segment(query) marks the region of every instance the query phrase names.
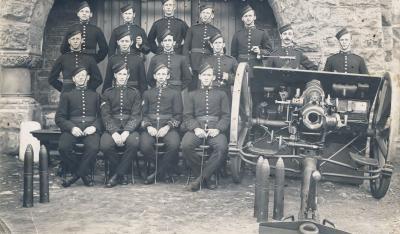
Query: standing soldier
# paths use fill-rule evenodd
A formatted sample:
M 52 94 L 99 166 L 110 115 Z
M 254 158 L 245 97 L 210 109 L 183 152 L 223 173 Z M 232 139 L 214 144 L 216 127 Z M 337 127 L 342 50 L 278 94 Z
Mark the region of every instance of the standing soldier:
M 160 140 L 165 144 L 165 152 L 161 158 L 160 163 L 156 163 L 157 176 L 166 182 L 171 182 L 172 177 L 170 177 L 172 168 L 176 165 L 178 158 L 178 152 L 180 144 L 180 137 L 177 129 L 182 121 L 182 100 L 180 91 L 169 87 L 168 82 L 170 75 L 169 68 L 164 64 L 158 64 L 153 70 L 154 79 L 156 80 L 156 87 L 146 91 L 143 96 L 143 115 L 142 128 L 144 128 L 140 138 L 140 145 L 141 151 L 149 161 L 158 161 L 158 152 L 155 151 L 154 144 Z M 155 172 L 147 177 L 144 182 L 146 184 L 154 183 L 156 172 Z
M 92 17 L 92 13 L 89 4 L 85 1 L 80 3 L 77 14 L 79 18 L 79 24 L 75 24 L 70 27 L 67 31 L 67 35 L 72 31 L 81 30 L 82 32 L 82 51 L 88 54 L 93 56 L 97 63 L 101 62 L 105 58 L 107 54 L 108 50 L 107 42 L 103 33 L 100 28 L 96 26 L 89 23 L 90 18 Z M 60 52 L 63 54 L 69 52 L 70 48 L 68 44 L 68 39 L 66 35 L 63 41 L 60 48 Z M 97 52 L 97 46 L 98 45 L 99 49 Z
M 81 178 L 86 186 L 93 186 L 93 182 L 88 175 L 90 169 L 94 166 L 99 147 L 101 120 L 99 115 L 100 95 L 86 87 L 89 77 L 85 67 L 77 67 L 71 74 L 73 82 L 75 83 L 75 89 L 61 94 L 59 105 L 55 117 L 55 121 L 57 125 L 61 130 L 61 135 L 59 141 L 59 150 L 62 162 L 71 170 L 73 177 L 67 181 L 63 181 L 62 186 L 67 188 Z M 84 149 L 81 161 L 75 157 L 72 152 L 75 144 L 80 142 L 84 144 Z
M 279 68 L 283 67 L 295 69 L 299 69 L 301 64 L 304 69 L 309 70 L 317 70 L 318 66 L 314 63 L 308 59 L 308 57 L 304 55 L 302 51 L 294 47 L 294 41 L 293 43 L 294 34 L 290 23 L 279 28 L 280 35 L 281 41 L 281 47 L 277 49 L 271 53 L 271 57 L 267 60 L 266 66 Z M 286 57 L 288 57 L 295 57 L 292 59 Z
M 226 92 L 229 98 L 231 95 L 231 87 L 234 83 L 236 69 L 238 64 L 235 58 L 231 56 L 224 54 L 225 44 L 223 36 L 221 34 L 217 34 L 210 38 L 210 45 L 213 50 L 213 54 L 205 58 L 205 63 L 212 64 L 214 65 L 214 73 L 216 77 L 214 82 L 214 86 Z
M 111 68 L 116 64 L 121 62 L 121 61 L 127 64 L 128 69 L 130 72 L 129 80 L 127 82 L 127 86 L 133 87 L 139 89 L 142 94 L 147 88 L 147 84 L 144 63 L 143 58 L 136 54 L 131 52 L 133 41 L 130 32 L 126 29 L 120 31 L 116 38 L 118 46 L 119 46 L 118 53 L 110 57 L 107 65 L 106 74 L 103 87 L 103 93 L 107 88 L 111 87 L 114 79 L 114 74 Z
M 163 49 L 162 45 L 161 45 L 163 33 L 165 29 L 169 29 L 171 32 L 176 42 L 174 46 L 175 53 L 182 54 L 182 48 L 188 26 L 184 21 L 178 18 L 174 17 L 174 15 L 176 8 L 176 0 L 161 0 L 164 17 L 154 22 L 150 30 L 148 35 L 148 39 L 150 44 L 151 50 L 154 54 L 162 53 Z M 157 39 L 158 47 L 156 41 Z
M 352 40 L 352 36 L 350 32 L 345 28 L 341 29 L 336 35 L 336 37 L 339 42 L 341 48 L 340 52 L 329 57 L 327 59 L 325 66 L 324 71 L 336 72 L 349 73 L 364 74 L 368 74 L 368 70 L 365 62 L 363 58 L 358 55 L 351 53 Z
M 161 45 L 163 49 L 163 53 L 156 55 L 151 59 L 147 75 L 148 82 L 153 83 L 154 79 L 154 70 L 157 64 L 165 64 L 168 68 L 170 72 L 170 78 L 168 81 L 168 85 L 173 88 L 180 91 L 187 88 L 192 79 L 192 76 L 190 71 L 189 64 L 185 56 L 174 53 L 174 46 L 176 42 L 173 35 L 169 29 L 165 30 L 161 36 Z
M 197 76 L 200 65 L 205 56 L 211 55 L 211 51 L 209 50 L 208 43 L 209 38 L 221 32 L 215 26 L 211 25 L 211 23 L 214 17 L 214 10 L 212 5 L 207 4 L 200 6 L 200 23 L 194 25 L 189 28 L 186 34 L 183 49 L 183 54 L 190 59 L 190 64 L 193 74 Z
M 195 181 L 190 184 L 189 188 L 192 192 L 199 190 L 201 184 L 205 179 L 208 189 L 216 189 L 215 176 L 214 174 L 224 162 L 227 149 L 227 137 L 223 134 L 228 128 L 230 120 L 229 103 L 226 93 L 220 90 L 212 88 L 212 84 L 215 79 L 214 70 L 211 65 L 205 63 L 200 67 L 199 74 L 199 79 L 201 83 L 201 87 L 194 91 L 190 92 L 189 98 L 184 102 L 184 112 L 182 128 L 187 131 L 182 140 L 182 153 L 187 160 L 194 174 L 201 175 Z M 195 152 L 196 147 L 206 143 L 211 147 L 212 151 L 208 160 L 204 162 L 204 167 L 202 164 L 202 157 Z M 201 170 L 201 165 L 204 168 Z
M 67 43 L 69 44 L 69 51 L 59 57 L 54 63 L 48 79 L 49 84 L 53 87 L 59 91 L 69 91 L 73 89 L 74 85 L 72 78 L 72 72 L 78 67 L 84 67 L 90 76 L 88 83 L 88 88 L 96 92 L 96 88 L 102 83 L 102 78 L 96 62 L 93 57 L 85 53 L 81 48 L 82 38 L 82 34 L 80 30 L 70 31 L 66 36 Z M 63 81 L 58 80 L 62 71 Z
M 262 56 L 267 55 L 271 52 L 272 48 L 270 40 L 266 32 L 261 29 L 257 29 L 255 25 L 256 15 L 254 10 L 248 5 L 242 9 L 241 14 L 242 20 L 244 24 L 244 29 L 240 30 L 233 35 L 231 46 L 231 55 L 236 58 L 238 62 L 247 62 L 251 67 L 256 66 L 262 66 Z
M 127 185 L 128 181 L 126 174 L 128 169 L 132 162 L 132 158 L 136 157 L 139 141 L 139 134 L 135 131 L 139 125 L 141 120 L 141 99 L 139 91 L 134 88 L 127 86 L 127 82 L 130 75 L 129 69 L 124 62 L 113 64 L 112 70 L 115 80 L 115 86 L 105 90 L 102 99 L 101 107 L 101 112 L 105 130 L 101 138 L 101 150 L 110 162 L 111 166 L 110 174 L 113 175 L 105 185 L 109 188 L 114 187 L 119 182 Z M 119 160 L 118 152 L 119 148 L 124 151 L 122 158 Z
M 148 42 L 147 36 L 144 30 L 139 25 L 134 24 L 135 14 L 135 8 L 129 4 L 121 8 L 121 15 L 123 19 L 124 24 L 114 29 L 110 37 L 109 44 L 109 51 L 108 55 L 109 57 L 117 53 L 118 43 L 117 45 L 118 35 L 122 32 L 128 31 L 130 34 L 133 41 L 131 48 L 131 53 L 135 53 L 140 56 L 140 53 L 147 54 L 150 52 L 150 48 Z
M 247 62 L 250 67 L 257 66 L 263 66 L 262 57 L 269 54 L 271 52 L 272 48 L 269 37 L 265 31 L 261 29 L 257 29 L 255 26 L 256 15 L 254 10 L 248 5 L 243 8 L 241 12 L 242 20 L 244 24 L 244 29 L 240 30 L 233 35 L 231 46 L 231 55 L 236 58 L 238 62 Z M 249 71 L 249 81 L 253 99 L 254 106 L 260 103 L 263 97 L 263 89 L 262 85 L 258 84 L 254 78 L 253 80 L 253 73 L 251 68 Z

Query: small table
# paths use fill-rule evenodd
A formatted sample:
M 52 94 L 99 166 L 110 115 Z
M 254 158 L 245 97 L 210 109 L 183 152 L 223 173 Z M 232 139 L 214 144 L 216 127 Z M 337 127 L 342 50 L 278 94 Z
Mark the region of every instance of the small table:
M 37 130 L 31 131 L 31 134 L 40 141 L 40 144 L 45 146 L 48 151 L 51 150 L 57 150 L 58 146 L 58 142 L 61 134 L 61 131 L 58 129 L 40 129 L 42 130 Z

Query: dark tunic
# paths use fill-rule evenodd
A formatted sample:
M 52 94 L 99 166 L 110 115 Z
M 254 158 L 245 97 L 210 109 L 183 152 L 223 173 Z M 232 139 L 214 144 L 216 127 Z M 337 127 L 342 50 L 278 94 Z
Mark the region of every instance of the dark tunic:
M 184 105 L 183 126 L 183 130 L 192 131 L 196 128 L 205 128 L 205 124 L 207 123 L 207 129 L 218 129 L 222 132 L 225 132 L 228 128 L 230 121 L 230 114 L 229 103 L 228 98 L 225 92 L 217 89 L 198 89 L 189 93 L 189 96 L 187 100 L 186 99 Z
M 102 77 L 96 62 L 93 57 L 84 53 L 78 52 L 68 52 L 61 55 L 54 63 L 48 79 L 49 84 L 59 91 L 70 91 L 74 86 L 71 75 L 73 71 L 76 67 L 80 66 L 84 66 L 87 70 L 90 76 L 88 83 L 88 88 L 95 91 L 98 86 L 103 82 Z M 58 80 L 60 75 L 61 71 L 63 76 L 63 81 Z
M 137 89 L 126 86 L 120 87 L 112 87 L 105 90 L 102 96 L 101 111 L 103 121 L 106 131 L 112 135 L 113 133 L 121 131 L 128 131 L 132 133 L 139 126 L 141 119 L 141 102 L 142 102 L 139 91 Z
M 151 85 L 155 85 L 154 75 L 153 73 L 156 66 L 161 63 L 166 65 L 170 70 L 170 78 L 168 81 L 169 85 L 176 86 L 178 91 L 184 89 L 188 86 L 192 79 L 192 75 L 190 71 L 189 64 L 185 56 L 173 53 L 164 53 L 159 55 L 155 55 L 151 60 L 149 66 L 147 74 L 147 80 Z
M 108 55 L 109 57 L 119 52 L 117 41 L 117 35 L 118 35 L 123 31 L 130 31 L 131 33 L 131 38 L 133 42 L 133 43 L 131 47 L 131 52 L 139 55 L 140 53 L 147 54 L 150 52 L 150 48 L 148 40 L 147 35 L 144 30 L 139 26 L 135 24 L 126 23 L 126 24 L 121 25 L 114 29 L 111 34 L 109 42 L 109 46 Z M 136 48 L 136 38 L 137 36 L 141 36 L 143 42 L 140 48 Z
M 238 64 L 235 58 L 234 57 L 223 54 L 214 54 L 205 58 L 204 62 L 209 63 L 207 64 L 212 64 L 214 68 L 214 74 L 216 78 L 214 82 L 214 87 L 218 87 L 223 89 L 226 92 L 229 87 L 229 92 L 230 90 L 230 86 L 234 84 L 235 74 Z M 229 76 L 228 80 L 224 80 L 222 79 L 223 75 L 224 72 L 229 74 Z
M 235 33 L 232 39 L 231 48 L 231 55 L 236 58 L 238 62 L 248 62 L 250 66 L 263 66 L 262 58 L 257 58 L 256 54 L 251 51 L 253 46 L 259 46 L 261 51 L 261 56 L 269 54 L 272 50 L 271 42 L 267 34 L 264 30 L 253 27 L 249 27 L 251 28 L 246 28 L 242 29 Z
M 99 94 L 89 89 L 83 88 L 76 88 L 68 92 L 61 93 L 60 100 L 58 108 L 56 112 L 55 119 L 56 124 L 62 132 L 68 132 L 70 133 L 73 127 L 79 127 L 83 132 L 87 127 L 92 126 L 96 127 L 98 133 L 101 128 L 101 122 L 99 109 L 100 107 L 100 98 Z
M 72 31 L 77 30 L 77 29 L 82 31 L 82 49 L 84 52 L 93 56 L 97 63 L 101 62 L 106 56 L 108 52 L 108 47 L 107 42 L 103 33 L 100 28 L 94 25 L 87 23 L 81 23 L 72 25 L 67 31 L 66 35 L 67 35 Z M 69 52 L 70 48 L 67 37 L 66 36 L 65 35 L 59 51 L 63 54 Z M 97 52 L 97 46 L 98 45 L 99 49 Z
M 337 72 L 346 73 L 367 74 L 368 74 L 368 70 L 365 62 L 363 58 L 357 55 L 350 52 L 341 52 L 328 57 L 325 66 L 324 71 Z
M 175 90 L 167 85 L 163 87 L 155 87 L 151 89 L 146 91 L 143 95 L 143 118 L 142 127 L 145 128 L 151 126 L 160 128 L 168 124 L 171 128 L 178 128 L 182 120 L 182 114 L 183 108 L 182 99 L 180 91 Z M 157 127 L 157 117 L 159 118 L 159 122 Z
M 280 68 L 284 67 L 285 68 L 300 69 L 300 65 L 301 67 L 307 70 L 318 70 L 318 66 L 315 63 L 308 59 L 308 57 L 304 55 L 302 51 L 296 48 L 292 47 L 280 47 L 274 51 L 269 55 L 274 56 L 292 56 L 296 58 L 293 60 L 284 59 L 275 57 L 271 58 L 268 58 L 267 63 L 266 61 L 266 66 L 271 67 Z
M 202 61 L 204 57 L 211 54 L 211 49 L 208 43 L 209 38 L 222 32 L 214 26 L 210 24 L 199 23 L 194 25 L 188 29 L 185 39 L 183 49 L 183 55 L 190 57 L 190 64 L 193 71 L 198 71 Z
M 185 38 L 188 29 L 188 25 L 182 20 L 173 16 L 171 17 L 165 17 L 154 22 L 150 30 L 148 35 L 148 39 L 150 44 L 151 51 L 155 54 L 161 53 L 163 49 L 161 46 L 161 37 L 164 31 L 168 29 L 171 31 L 175 42 L 176 40 L 175 48 L 175 52 L 182 55 L 182 43 Z
M 106 75 L 104 81 L 103 92 L 108 88 L 112 87 L 114 79 L 114 74 L 112 70 L 113 65 L 119 62 L 124 61 L 128 66 L 130 74 L 129 79 L 127 85 L 139 89 L 142 94 L 147 88 L 147 84 L 144 63 L 143 58 L 135 54 L 125 53 L 123 54 L 117 54 L 110 57 L 109 60 L 106 71 Z

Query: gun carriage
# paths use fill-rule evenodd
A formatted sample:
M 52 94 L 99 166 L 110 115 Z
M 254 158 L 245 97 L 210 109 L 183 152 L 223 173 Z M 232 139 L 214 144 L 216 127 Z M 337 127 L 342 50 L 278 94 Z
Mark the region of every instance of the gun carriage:
M 298 216 L 299 220 L 319 220 L 316 201 L 317 184 L 320 179 L 339 181 L 349 183 L 360 183 L 364 180 L 369 180 L 372 196 L 378 199 L 384 197 L 388 189 L 393 169 L 390 159 L 399 154 L 400 143 L 399 132 L 400 102 L 399 81 L 394 80 L 387 73 L 383 77 L 355 74 L 339 73 L 258 67 L 254 67 L 252 79 L 264 89 L 264 97 L 262 103 L 252 103 L 252 94 L 249 85 L 249 67 L 245 62 L 238 66 L 233 90 L 230 133 L 229 154 L 233 181 L 240 184 L 244 163 L 255 165 L 260 156 L 268 160 L 273 173 L 275 162 L 281 157 L 285 163 L 285 174 L 302 177 L 301 206 Z

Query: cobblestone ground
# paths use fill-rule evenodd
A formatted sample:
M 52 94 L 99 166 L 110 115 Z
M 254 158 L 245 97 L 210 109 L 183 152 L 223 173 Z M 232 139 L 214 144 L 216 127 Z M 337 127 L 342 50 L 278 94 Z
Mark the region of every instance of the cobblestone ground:
M 187 192 L 185 188 L 185 177 L 180 177 L 176 183 L 171 185 L 159 183 L 155 185 L 142 185 L 140 179 L 136 185 L 119 186 L 112 189 L 103 188 L 101 171 L 97 173 L 95 187 L 88 188 L 83 186 L 81 181 L 67 189 L 60 188 L 60 180 L 52 173 L 50 177 L 50 204 L 38 204 L 38 176 L 35 177 L 35 202 L 33 208 L 22 208 L 22 191 L 23 179 L 22 168 L 23 164 L 13 157 L 0 155 L 0 217 L 14 233 L 141 233 L 208 233 L 258 233 L 258 225 L 253 217 L 254 177 L 248 173 L 240 185 L 232 184 L 230 178 L 221 179 L 219 189 L 212 191 L 205 189 L 197 193 Z M 352 233 L 372 234 L 381 233 L 400 233 L 400 178 L 396 173 L 391 184 L 391 188 L 386 197 L 378 201 L 371 197 L 365 186 L 347 186 L 329 182 L 324 182 L 320 188 L 319 206 L 321 217 L 325 217 L 336 224 L 336 227 Z M 285 192 L 285 215 L 292 214 L 296 216 L 299 205 L 299 181 L 289 180 Z

